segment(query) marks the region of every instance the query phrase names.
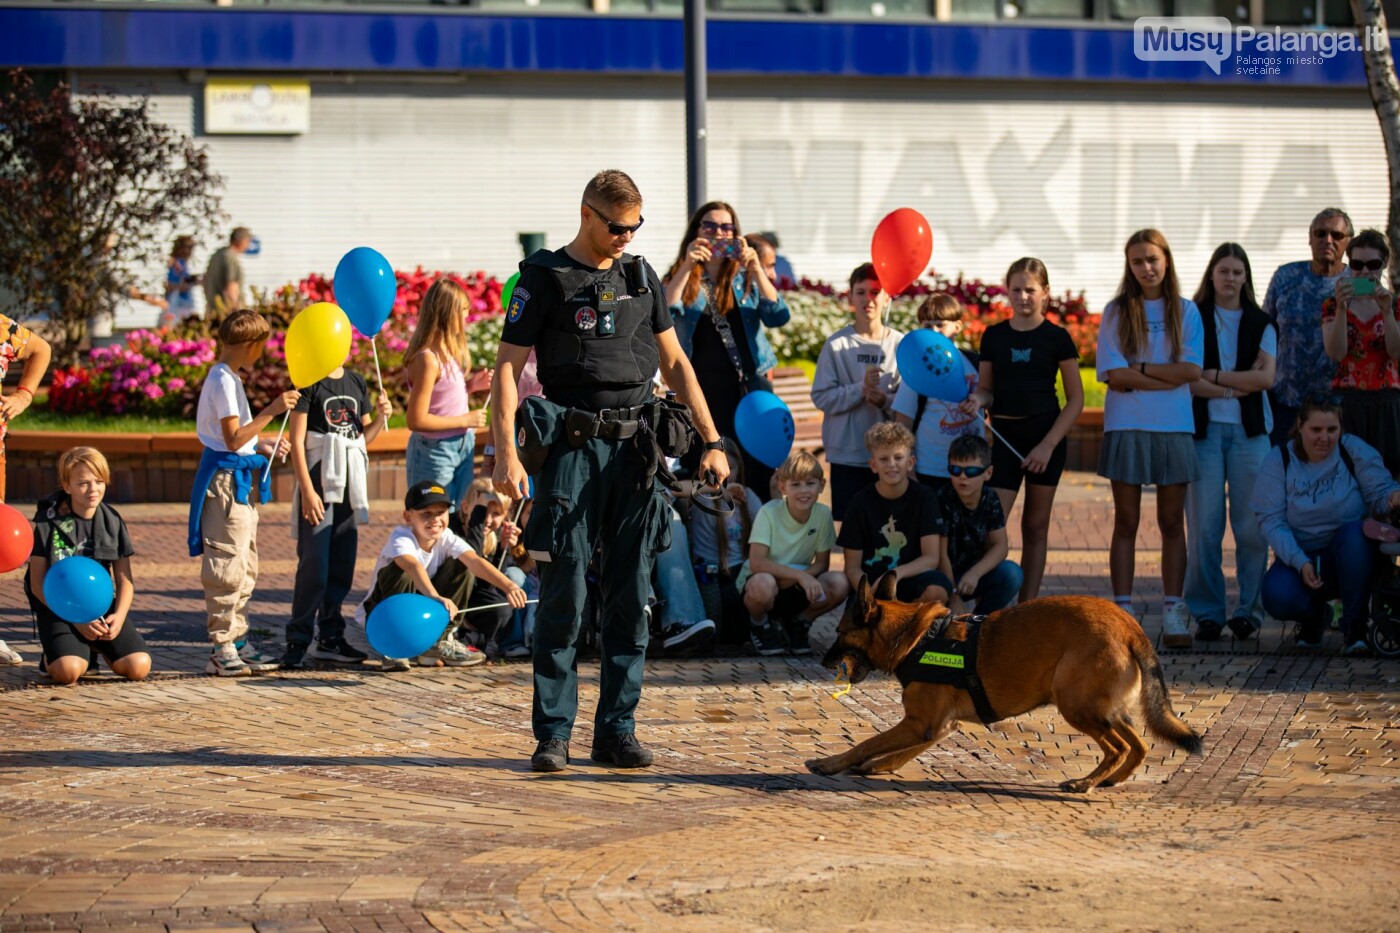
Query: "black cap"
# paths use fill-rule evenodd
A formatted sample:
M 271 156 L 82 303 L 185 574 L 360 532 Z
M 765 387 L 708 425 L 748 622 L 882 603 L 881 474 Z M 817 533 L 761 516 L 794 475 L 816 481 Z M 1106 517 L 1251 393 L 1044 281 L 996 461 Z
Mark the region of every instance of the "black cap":
M 443 486 L 431 480 L 424 480 L 413 485 L 407 492 L 404 504 L 406 509 L 410 511 L 417 511 L 439 503 L 451 505 L 451 500 Z

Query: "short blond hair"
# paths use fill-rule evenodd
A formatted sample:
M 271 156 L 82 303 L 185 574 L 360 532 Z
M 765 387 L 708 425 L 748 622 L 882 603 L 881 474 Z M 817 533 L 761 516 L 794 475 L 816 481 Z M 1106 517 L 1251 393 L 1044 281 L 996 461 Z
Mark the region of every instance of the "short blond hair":
M 915 444 L 915 439 L 912 433 L 904 426 L 896 422 L 881 422 L 868 429 L 864 436 L 865 446 L 873 457 L 878 450 L 893 448 L 902 448 L 909 451 L 913 451 Z
M 111 480 L 110 464 L 100 450 L 90 447 L 73 447 L 60 455 L 57 466 L 60 485 L 67 485 L 75 470 L 81 466 L 86 466 L 103 484 L 110 484 Z
M 809 452 L 804 450 L 796 450 L 777 468 L 776 475 L 779 482 L 793 482 L 815 480 L 824 481 L 824 471 L 819 460 Z
M 218 338 L 223 346 L 237 346 L 265 340 L 271 336 L 271 327 L 262 315 L 250 309 L 241 309 L 230 314 L 220 325 Z

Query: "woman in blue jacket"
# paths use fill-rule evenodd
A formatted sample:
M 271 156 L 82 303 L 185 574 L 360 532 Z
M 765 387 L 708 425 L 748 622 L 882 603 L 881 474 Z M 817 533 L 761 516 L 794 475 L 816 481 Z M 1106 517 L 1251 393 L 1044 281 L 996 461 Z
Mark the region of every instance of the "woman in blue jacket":
M 1365 631 L 1370 599 L 1374 549 L 1362 530 L 1369 513 L 1383 514 L 1400 507 L 1400 485 L 1392 479 L 1377 451 L 1359 438 L 1342 434 L 1340 398 L 1308 398 L 1298 410 L 1297 421 L 1286 444 L 1272 449 L 1264 458 L 1250 502 L 1265 538 L 1275 553 L 1275 562 L 1265 575 L 1262 592 L 1264 609 L 1275 618 L 1297 623 L 1296 644 L 1304 648 L 1319 648 L 1330 615 L 1329 600 L 1340 597 L 1344 655 L 1366 653 Z
M 767 375 L 778 363 L 762 328 L 783 326 L 791 318 L 789 309 L 765 271 L 760 253 L 744 239 L 734 207 L 714 200 L 702 206 L 691 219 L 676 258 L 665 277 L 664 290 L 675 320 L 677 336 L 691 362 L 720 434 L 737 439 L 733 415 L 740 400 L 749 391 L 773 389 Z M 766 500 L 772 470 L 744 453 L 745 464 L 752 487 Z

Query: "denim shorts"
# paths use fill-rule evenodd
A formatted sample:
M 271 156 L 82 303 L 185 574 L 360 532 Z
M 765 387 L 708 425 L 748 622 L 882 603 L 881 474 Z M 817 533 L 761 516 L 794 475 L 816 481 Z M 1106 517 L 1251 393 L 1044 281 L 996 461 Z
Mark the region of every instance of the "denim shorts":
M 468 431 L 461 436 L 438 439 L 427 438 L 418 433 L 412 433 L 407 447 L 406 464 L 409 486 L 424 480 L 431 480 L 445 488 L 455 510 L 463 499 L 473 478 L 474 460 L 474 431 Z

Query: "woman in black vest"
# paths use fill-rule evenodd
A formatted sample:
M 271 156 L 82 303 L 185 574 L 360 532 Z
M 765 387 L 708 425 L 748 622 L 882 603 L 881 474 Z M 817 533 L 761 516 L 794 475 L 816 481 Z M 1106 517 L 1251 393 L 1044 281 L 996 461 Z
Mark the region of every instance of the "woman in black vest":
M 1194 299 L 1200 311 L 1204 330 L 1204 361 L 1201 378 L 1191 386 L 1195 423 L 1195 448 L 1201 476 L 1187 490 L 1188 556 L 1185 597 L 1197 624 L 1195 639 L 1209 642 L 1219 637 L 1227 624 L 1238 640 L 1254 636 L 1262 620 L 1261 589 L 1267 561 L 1267 546 L 1249 502 L 1260 467 L 1270 447 L 1271 412 L 1264 395 L 1274 382 L 1278 332 L 1256 303 L 1248 256 L 1238 244 L 1226 243 L 1215 249 Z M 1227 501 L 1236 550 L 1236 574 L 1240 592 L 1236 612 L 1226 621 L 1226 597 L 1222 553 Z

